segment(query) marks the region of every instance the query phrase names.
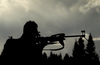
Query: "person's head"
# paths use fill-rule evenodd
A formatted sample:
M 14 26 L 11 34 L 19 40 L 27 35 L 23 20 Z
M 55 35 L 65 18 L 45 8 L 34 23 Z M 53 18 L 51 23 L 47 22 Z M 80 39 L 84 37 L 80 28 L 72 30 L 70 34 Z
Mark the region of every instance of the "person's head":
M 28 21 L 24 26 L 23 33 L 25 36 L 30 37 L 35 37 L 39 35 L 38 28 L 37 30 L 38 26 L 34 21 Z

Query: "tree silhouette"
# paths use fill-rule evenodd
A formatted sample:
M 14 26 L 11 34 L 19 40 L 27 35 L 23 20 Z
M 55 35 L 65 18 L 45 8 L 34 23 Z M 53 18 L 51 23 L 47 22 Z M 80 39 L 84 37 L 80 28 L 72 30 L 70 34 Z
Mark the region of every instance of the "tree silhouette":
M 72 55 L 73 53 L 73 58 L 76 59 L 77 59 L 78 55 L 79 56 L 78 52 L 79 54 L 79 45 L 76 39 L 74 46 L 73 52 Z
M 99 64 L 99 58 L 97 54 L 96 55 L 95 46 L 91 33 L 89 36 L 88 43 L 86 49 L 86 58 L 88 63 L 91 64 Z
M 85 48 L 84 41 L 81 36 L 78 41 L 79 42 L 75 41 L 75 43 L 73 51 L 73 63 L 79 64 L 83 63 L 84 59 L 85 60 L 84 56 L 85 58 Z
M 68 54 L 66 53 L 63 59 L 63 64 L 68 65 L 66 64 L 71 64 L 71 60 Z
M 43 64 L 47 65 L 48 63 L 48 58 L 46 53 L 43 53 L 42 56 L 41 64 Z

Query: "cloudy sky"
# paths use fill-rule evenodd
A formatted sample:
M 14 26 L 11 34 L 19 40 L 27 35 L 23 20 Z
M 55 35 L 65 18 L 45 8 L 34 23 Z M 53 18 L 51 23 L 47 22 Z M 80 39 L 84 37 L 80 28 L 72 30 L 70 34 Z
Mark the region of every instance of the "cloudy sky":
M 2 52 L 3 46 L 8 38 L 8 36 L 13 36 L 15 38 L 19 38 L 22 34 L 23 26 L 26 22 L 30 20 L 35 21 L 38 25 L 39 28 L 38 28 L 41 33 L 42 36 L 49 36 L 56 33 L 65 33 L 66 35 L 77 34 L 81 34 L 81 30 L 86 30 L 86 32 L 87 36 L 90 32 L 91 33 L 94 39 L 96 46 L 97 51 L 100 51 L 100 46 L 99 48 L 100 42 L 100 29 L 99 31 L 100 25 L 100 0 L 0 0 L 0 52 Z M 74 43 L 76 38 L 70 38 L 65 40 L 65 48 L 61 51 L 58 52 L 66 53 L 66 52 L 70 54 L 72 51 Z M 54 47 L 56 46 L 52 46 L 50 47 Z

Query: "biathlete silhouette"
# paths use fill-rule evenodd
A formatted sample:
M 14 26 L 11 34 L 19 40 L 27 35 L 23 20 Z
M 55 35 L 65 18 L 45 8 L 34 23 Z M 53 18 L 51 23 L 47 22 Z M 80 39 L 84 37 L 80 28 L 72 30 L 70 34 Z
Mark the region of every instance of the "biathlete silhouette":
M 64 46 L 63 39 L 64 41 L 64 36 L 63 38 L 61 34 L 59 38 L 57 38 L 55 37 L 59 35 L 53 35 L 50 37 L 40 37 L 40 34 L 38 30 L 38 25 L 33 21 L 29 21 L 27 22 L 26 23 L 23 28 L 23 33 L 21 37 L 17 39 L 15 39 L 11 36 L 6 42 L 4 46 L 4 48 L 1 54 L 1 57 L 2 61 L 6 63 L 7 62 L 11 64 L 12 62 L 15 63 L 30 63 L 30 64 L 41 61 L 42 59 L 42 53 L 43 49 L 46 50 L 59 50 L 63 48 L 64 47 L 57 49 L 44 49 L 45 46 L 49 44 L 56 44 L 54 43 L 50 43 L 50 41 L 53 42 L 53 40 L 58 41 Z

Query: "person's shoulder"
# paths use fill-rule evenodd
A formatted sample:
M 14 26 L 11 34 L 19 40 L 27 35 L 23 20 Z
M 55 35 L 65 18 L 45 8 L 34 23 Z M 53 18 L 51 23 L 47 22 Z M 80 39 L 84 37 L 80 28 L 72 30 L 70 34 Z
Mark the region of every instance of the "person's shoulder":
M 10 35 L 6 42 L 7 43 L 16 43 L 20 40 L 18 39 L 16 39 L 11 36 Z
M 18 42 L 18 39 L 14 39 L 13 37 L 9 37 L 6 41 L 4 45 L 5 48 L 12 47 L 12 46 L 16 46 Z

